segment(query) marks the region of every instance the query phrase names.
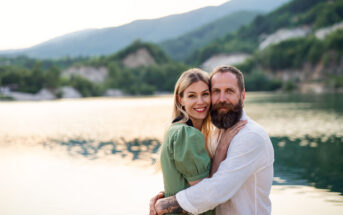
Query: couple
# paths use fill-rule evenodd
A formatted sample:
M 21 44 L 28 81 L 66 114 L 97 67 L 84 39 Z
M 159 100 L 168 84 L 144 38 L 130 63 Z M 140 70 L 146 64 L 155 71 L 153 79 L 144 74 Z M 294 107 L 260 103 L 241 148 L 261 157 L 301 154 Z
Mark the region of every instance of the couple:
M 269 136 L 262 127 L 248 117 L 243 110 L 243 104 L 245 97 L 244 79 L 242 74 L 237 68 L 230 66 L 223 66 L 215 69 L 210 75 L 199 69 L 189 69 L 181 75 L 175 86 L 174 99 L 173 122 L 166 134 L 162 145 L 160 158 L 164 182 L 164 191 L 158 194 L 150 200 L 150 215 L 157 214 L 203 214 L 232 215 L 271 214 L 271 204 L 269 196 L 273 178 L 273 170 L 274 152 Z M 215 127 L 211 126 L 210 121 Z

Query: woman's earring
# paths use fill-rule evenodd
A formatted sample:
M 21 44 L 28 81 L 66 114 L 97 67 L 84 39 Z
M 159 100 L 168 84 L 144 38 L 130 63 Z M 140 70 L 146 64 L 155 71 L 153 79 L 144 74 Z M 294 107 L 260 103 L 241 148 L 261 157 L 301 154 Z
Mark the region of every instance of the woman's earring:
M 186 111 L 185 110 L 185 106 L 182 106 L 182 110 Z

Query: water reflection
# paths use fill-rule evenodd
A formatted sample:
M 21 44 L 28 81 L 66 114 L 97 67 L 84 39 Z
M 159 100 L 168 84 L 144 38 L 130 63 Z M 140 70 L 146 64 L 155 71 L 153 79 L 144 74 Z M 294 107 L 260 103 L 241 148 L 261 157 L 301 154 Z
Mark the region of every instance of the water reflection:
M 275 176 L 285 180 L 283 184 L 309 184 L 318 188 L 323 188 L 338 192 L 343 193 L 343 137 L 335 136 L 332 135 L 328 137 L 324 136 L 320 138 L 316 137 L 306 136 L 302 138 L 278 137 L 271 137 L 275 152 L 275 162 L 274 166 L 275 172 Z
M 275 152 L 275 161 L 274 165 L 275 175 L 274 185 L 309 185 L 324 189 L 328 189 L 332 191 L 343 193 L 343 137 L 335 136 L 312 137 L 307 135 L 301 138 L 292 138 L 287 136 L 281 137 L 271 137 Z M 81 156 L 91 160 L 104 158 L 106 156 L 117 155 L 132 161 L 139 160 L 149 161 L 153 165 L 156 161 L 157 153 L 162 143 L 156 138 L 126 140 L 124 137 L 118 140 L 112 141 L 100 141 L 90 140 L 72 139 L 65 141 L 54 140 L 49 142 L 44 143 L 44 146 L 53 150 L 59 145 L 67 151 L 71 157 L 76 157 Z
M 297 104 L 306 104 L 301 106 L 297 106 L 298 108 L 308 110 L 317 109 L 328 112 L 333 111 L 337 112 L 339 114 L 343 112 L 343 95 L 339 93 L 313 94 L 307 94 L 291 93 L 287 94 L 265 93 L 251 93 L 250 91 L 248 103 L 253 103 L 257 104 L 266 103 L 270 103 L 277 104 L 275 103 L 288 104 L 294 103 Z
M 143 160 L 150 161 L 151 163 L 155 163 L 156 159 L 152 154 L 156 154 L 160 146 L 160 141 L 154 138 L 148 139 L 141 139 L 136 138 L 132 140 L 127 140 L 124 138 L 120 138 L 119 140 L 109 141 L 81 140 L 83 139 L 71 139 L 66 141 L 56 140 L 52 140 L 44 143 L 43 146 L 52 150 L 53 150 L 59 145 L 67 150 L 69 154 L 74 157 L 82 156 L 88 159 L 92 160 L 102 158 L 109 155 L 118 155 L 124 158 L 129 157 L 129 159 L 134 160 L 140 159 Z

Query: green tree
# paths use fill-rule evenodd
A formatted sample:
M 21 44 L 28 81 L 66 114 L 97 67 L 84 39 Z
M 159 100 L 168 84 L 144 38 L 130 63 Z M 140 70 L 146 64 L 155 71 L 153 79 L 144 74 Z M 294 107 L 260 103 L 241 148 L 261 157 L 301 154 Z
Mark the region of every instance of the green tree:
M 44 77 L 45 75 L 41 67 L 41 62 L 37 61 L 36 61 L 33 69 L 32 70 L 31 74 L 28 78 L 27 76 L 26 86 L 27 84 L 26 88 L 27 88 L 29 92 L 33 93 L 37 93 L 39 90 L 43 88 L 44 82 Z
M 45 82 L 44 87 L 52 89 L 54 89 L 58 87 L 60 83 L 60 76 L 61 72 L 59 68 L 55 66 L 52 66 L 45 74 L 45 78 L 44 76 Z
M 110 88 L 118 88 L 120 84 L 120 79 L 122 75 L 121 72 L 122 72 L 120 68 L 116 62 L 110 62 L 107 68 L 108 68 L 109 76 L 107 80 L 106 81 L 107 86 Z
M 68 84 L 78 90 L 82 95 L 84 97 L 99 96 L 103 94 L 104 93 L 104 89 L 99 85 L 92 82 L 82 77 L 77 75 L 73 75 L 70 79 Z

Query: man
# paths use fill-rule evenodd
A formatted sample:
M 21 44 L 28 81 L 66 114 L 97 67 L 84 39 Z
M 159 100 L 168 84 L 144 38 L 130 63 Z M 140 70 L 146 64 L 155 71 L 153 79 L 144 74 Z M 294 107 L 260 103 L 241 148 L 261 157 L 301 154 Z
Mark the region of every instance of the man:
M 211 178 L 207 178 L 185 190 L 179 192 L 174 196 L 166 198 L 162 198 L 163 194 L 159 194 L 152 199 L 150 205 L 150 214 L 179 213 L 185 213 L 198 214 L 216 208 L 216 215 L 229 215 L 271 214 L 271 204 L 269 196 L 273 178 L 273 168 L 274 154 L 272 145 L 269 137 L 263 128 L 247 116 L 243 109 L 243 105 L 245 97 L 244 79 L 242 73 L 236 68 L 231 66 L 217 67 L 211 74 L 211 95 L 212 105 L 211 116 L 213 124 L 217 127 L 216 134 L 219 135 L 226 129 L 230 128 L 240 120 L 247 120 L 247 124 L 236 135 L 232 140 L 227 151 L 227 156 L 225 160 L 221 162 L 217 171 Z M 216 153 L 220 150 L 217 148 Z

